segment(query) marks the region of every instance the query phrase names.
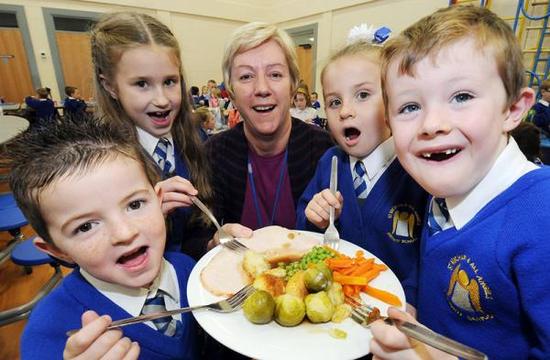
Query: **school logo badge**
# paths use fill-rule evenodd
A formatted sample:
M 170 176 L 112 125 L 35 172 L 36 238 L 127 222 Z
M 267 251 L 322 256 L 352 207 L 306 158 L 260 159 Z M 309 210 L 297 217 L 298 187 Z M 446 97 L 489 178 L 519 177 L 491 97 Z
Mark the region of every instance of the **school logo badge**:
M 474 261 L 469 257 L 465 255 L 456 255 L 448 263 L 447 268 L 450 272 L 450 276 L 449 285 L 446 294 L 447 301 L 450 307 L 459 317 L 463 317 L 470 321 L 486 321 L 491 319 L 495 316 L 485 311 L 484 304 L 493 300 L 491 289 L 482 276 Z
M 400 204 L 391 208 L 387 218 L 391 220 L 391 231 L 387 232 L 387 236 L 393 241 L 399 243 L 412 243 L 418 240 L 420 234 L 421 220 L 417 211 L 409 204 Z

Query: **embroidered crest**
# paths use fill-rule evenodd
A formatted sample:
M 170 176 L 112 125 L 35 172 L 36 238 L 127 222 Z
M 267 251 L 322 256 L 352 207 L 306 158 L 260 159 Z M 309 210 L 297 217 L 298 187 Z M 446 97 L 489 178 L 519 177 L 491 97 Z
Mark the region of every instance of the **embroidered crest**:
M 391 229 L 387 234 L 387 235 L 392 241 L 405 244 L 417 241 L 420 233 L 421 220 L 417 211 L 409 204 L 400 204 L 392 207 L 388 215 L 388 219 L 390 219 Z
M 459 255 L 452 258 L 448 263 L 447 268 L 450 272 L 450 276 L 448 288 L 446 292 L 447 301 L 450 307 L 459 317 L 464 318 L 470 321 L 486 321 L 491 319 L 495 316 L 487 312 L 484 305 L 489 301 L 493 300 L 491 289 L 479 272 L 475 262 L 469 257 L 465 255 Z

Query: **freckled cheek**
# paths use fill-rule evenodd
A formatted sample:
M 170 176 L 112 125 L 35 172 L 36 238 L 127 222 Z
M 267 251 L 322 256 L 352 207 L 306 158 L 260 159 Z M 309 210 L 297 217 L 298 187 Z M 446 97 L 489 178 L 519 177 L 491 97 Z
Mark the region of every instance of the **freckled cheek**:
M 154 236 L 163 236 L 166 232 L 166 227 L 164 217 L 160 214 L 156 214 L 149 217 L 143 217 L 139 223 L 147 225 L 143 227 L 143 231 L 147 232 Z

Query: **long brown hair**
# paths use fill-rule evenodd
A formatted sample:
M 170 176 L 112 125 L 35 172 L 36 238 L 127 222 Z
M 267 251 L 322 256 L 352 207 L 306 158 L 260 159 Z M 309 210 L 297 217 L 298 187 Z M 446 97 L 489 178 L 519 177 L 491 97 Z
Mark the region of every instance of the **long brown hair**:
M 212 206 L 213 198 L 213 192 L 209 180 L 209 171 L 205 155 L 202 149 L 200 140 L 193 123 L 191 107 L 183 72 L 179 45 L 176 38 L 167 26 L 149 15 L 130 12 L 120 12 L 104 15 L 91 31 L 91 43 L 95 90 L 99 114 L 119 122 L 123 125 L 129 127 L 136 141 L 138 141 L 137 133 L 134 122 L 126 113 L 119 102 L 111 96 L 102 84 L 102 78 L 113 79 L 117 64 L 124 51 L 142 46 L 155 45 L 163 46 L 173 50 L 174 57 L 178 62 L 182 100 L 180 110 L 174 121 L 171 132 L 180 156 L 188 166 L 191 181 L 198 190 L 200 198 L 208 204 Z M 205 223 L 209 223 L 206 217 L 195 210 L 194 219 L 198 214 Z

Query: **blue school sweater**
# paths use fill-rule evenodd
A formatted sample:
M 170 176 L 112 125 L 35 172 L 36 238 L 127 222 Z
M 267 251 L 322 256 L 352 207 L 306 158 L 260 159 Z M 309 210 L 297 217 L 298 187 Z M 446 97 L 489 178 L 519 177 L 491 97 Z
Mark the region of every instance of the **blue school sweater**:
M 66 97 L 63 104 L 64 108 L 64 115 L 72 116 L 76 116 L 84 113 L 87 106 L 86 102 L 82 100 L 74 98 Z
M 88 310 L 95 310 L 99 315 L 108 314 L 115 320 L 130 317 L 131 315 L 104 296 L 84 279 L 77 268 L 69 275 L 63 279 L 62 283 L 41 301 L 37 305 L 32 312 L 21 339 L 21 359 L 61 359 L 67 338 L 66 331 L 81 328 L 81 315 Z M 132 325 L 122 328 L 124 335 L 139 343 L 141 350 L 140 359 L 197 359 L 196 336 L 197 326 L 192 314 L 182 314 L 182 325 L 183 333 L 181 337 L 169 337 L 143 323 Z M 186 291 L 188 278 L 195 261 L 182 254 L 166 253 L 165 257 L 174 267 L 178 278 L 181 307 L 188 306 Z
M 496 197 L 477 213 L 475 217 L 459 230 L 454 227 L 431 236 L 424 229 L 421 250 L 421 261 L 419 274 L 418 317 L 419 321 L 434 330 L 482 351 L 493 359 L 550 359 L 550 262 L 548 258 L 550 251 L 550 167 L 530 171 Z
M 420 232 L 428 197 L 427 193 L 407 174 L 396 159 L 389 165 L 369 193 L 364 203 L 360 205 L 355 194 L 349 156 L 338 147 L 331 147 L 320 159 L 314 176 L 298 202 L 297 211 L 297 228 L 315 231 L 322 231 L 306 220 L 305 209 L 315 194 L 329 187 L 330 178 L 331 160 L 333 155 L 338 156 L 338 188 L 344 199 L 342 211 L 336 225 L 342 238 L 367 250 L 379 258 L 391 268 L 403 285 L 408 303 L 416 305 L 417 270 Z

